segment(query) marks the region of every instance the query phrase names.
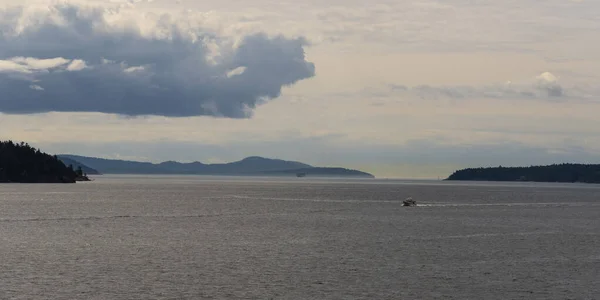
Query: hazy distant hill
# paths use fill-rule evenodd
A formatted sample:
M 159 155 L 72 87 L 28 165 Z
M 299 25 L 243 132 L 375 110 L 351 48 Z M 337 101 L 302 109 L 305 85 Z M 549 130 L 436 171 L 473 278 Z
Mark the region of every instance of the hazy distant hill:
M 101 173 L 96 170 L 77 161 L 67 157 L 57 157 L 67 166 L 68 166 L 72 165 L 74 170 L 76 170 L 80 167 L 85 174 L 92 175 L 97 175 Z
M 299 162 L 265 158 L 255 156 L 246 158 L 236 162 L 216 164 L 205 164 L 200 162 L 184 163 L 169 161 L 156 164 L 147 162 L 142 162 L 108 159 L 71 155 L 58 155 L 59 158 L 72 160 L 106 174 L 188 174 L 211 175 L 294 175 L 297 173 L 304 173 L 308 176 L 321 176 L 344 177 L 350 176 L 369 177 L 373 177 L 372 175 L 364 172 L 339 168 L 316 168 L 310 165 Z
M 356 170 L 341 168 L 312 167 L 308 168 L 285 170 L 264 172 L 265 175 L 290 175 L 303 174 L 306 176 L 329 177 L 341 177 L 339 176 L 348 177 L 375 178 L 372 174 Z
M 546 166 L 514 167 L 471 168 L 467 169 L 459 170 L 450 175 L 447 180 L 480 181 L 521 181 L 544 182 L 571 182 L 594 183 L 600 183 L 600 165 L 596 164 L 555 164 Z

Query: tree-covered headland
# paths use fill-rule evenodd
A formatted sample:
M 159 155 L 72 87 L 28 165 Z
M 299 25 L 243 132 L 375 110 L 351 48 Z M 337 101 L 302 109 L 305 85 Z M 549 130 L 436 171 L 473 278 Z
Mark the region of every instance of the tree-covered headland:
M 476 168 L 471 168 L 459 170 L 450 175 L 446 180 L 483 181 L 518 181 L 541 182 L 562 182 L 573 183 L 577 182 L 584 183 L 600 183 L 600 164 L 556 164 L 544 166 L 516 167 L 506 167 Z
M 0 182 L 29 183 L 73 183 L 77 181 L 89 181 L 89 177 L 79 168 L 75 171 L 72 166 L 67 166 L 60 160 L 56 156 L 50 155 L 23 142 L 17 143 L 10 141 L 0 141 Z

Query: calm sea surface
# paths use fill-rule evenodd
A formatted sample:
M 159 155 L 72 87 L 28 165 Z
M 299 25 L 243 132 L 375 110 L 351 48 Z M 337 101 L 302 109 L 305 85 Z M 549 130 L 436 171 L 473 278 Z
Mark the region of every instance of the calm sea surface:
M 0 299 L 372 299 L 600 299 L 600 186 L 569 184 L 560 185 L 542 184 L 455 183 L 430 181 L 338 180 L 242 178 L 100 176 L 93 182 L 70 185 L 0 184 Z M 402 207 L 400 202 L 410 195 L 422 206 L 410 208 Z

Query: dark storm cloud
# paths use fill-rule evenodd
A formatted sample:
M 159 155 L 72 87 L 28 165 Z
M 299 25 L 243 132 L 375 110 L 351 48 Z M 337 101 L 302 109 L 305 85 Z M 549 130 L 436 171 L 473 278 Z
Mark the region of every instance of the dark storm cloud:
M 197 28 L 185 27 L 165 16 L 144 27 L 131 20 L 118 23 L 110 22 L 120 12 L 104 8 L 79 6 L 72 4 L 61 4 L 33 13 L 22 7 L 11 8 L 0 12 L 0 112 L 15 114 L 41 113 L 54 111 L 65 112 L 97 112 L 130 115 L 196 116 L 203 115 L 237 118 L 249 117 L 256 105 L 279 96 L 283 87 L 315 75 L 314 65 L 306 60 L 304 52 L 305 40 L 256 34 L 243 37 L 234 47 L 234 40 Z

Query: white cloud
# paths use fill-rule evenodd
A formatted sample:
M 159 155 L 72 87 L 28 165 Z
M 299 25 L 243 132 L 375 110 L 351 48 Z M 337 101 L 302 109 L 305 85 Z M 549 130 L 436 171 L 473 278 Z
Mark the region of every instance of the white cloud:
M 146 68 L 143 66 L 135 66 L 133 67 L 129 67 L 124 69 L 123 72 L 128 73 L 140 72 L 145 70 Z
M 244 73 L 246 69 L 244 66 L 240 66 L 240 67 L 234 69 L 227 72 L 226 77 L 230 78 L 231 77 L 240 75 Z
M 552 83 L 553 83 L 558 81 L 558 78 L 553 74 L 549 72 L 545 72 L 536 77 L 543 82 Z
M 80 71 L 88 67 L 87 66 L 85 62 L 85 61 L 78 59 L 74 59 L 76 60 L 72 60 L 70 64 L 67 66 L 67 70 L 70 71 Z
M 549 72 L 544 72 L 537 77 L 538 81 L 537 87 L 541 90 L 545 91 L 549 97 L 560 97 L 564 96 L 563 88 L 558 82 L 558 78 Z
M 61 67 L 70 62 L 70 60 L 59 57 L 47 59 L 40 59 L 32 57 L 12 57 L 4 60 L 0 60 L 0 72 L 14 72 L 21 73 L 46 72 L 52 69 Z
M 0 60 L 0 73 L 16 72 L 17 73 L 32 73 L 30 72 L 32 71 L 27 68 L 28 67 L 10 60 Z
M 46 70 L 59 67 L 67 64 L 70 60 L 60 57 L 48 59 L 41 59 L 30 57 L 14 57 L 9 60 L 14 62 L 25 66 L 31 70 Z
M 531 82 L 527 83 L 516 83 L 512 81 L 508 81 L 502 84 L 483 86 L 442 86 L 420 85 L 412 87 L 392 83 L 389 87 L 392 93 L 399 94 L 414 95 L 423 99 L 441 99 L 445 98 L 456 99 L 530 99 L 553 100 L 561 99 L 566 100 L 579 100 L 598 101 L 600 96 L 600 90 L 591 88 L 582 88 L 575 86 L 571 86 L 568 88 L 563 87 L 556 76 L 549 72 L 545 72 L 533 78 L 535 79 Z M 380 92 L 367 90 L 365 93 L 382 93 Z

